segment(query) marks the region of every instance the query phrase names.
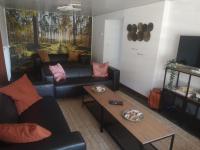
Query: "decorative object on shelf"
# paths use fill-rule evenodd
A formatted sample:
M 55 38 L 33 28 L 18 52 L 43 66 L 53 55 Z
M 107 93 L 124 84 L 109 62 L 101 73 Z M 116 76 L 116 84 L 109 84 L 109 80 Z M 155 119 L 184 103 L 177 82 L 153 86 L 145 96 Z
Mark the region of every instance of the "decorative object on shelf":
M 200 74 L 200 70 L 199 69 L 197 70 L 191 70 L 192 73 Z
M 138 110 L 137 110 L 133 108 L 129 109 L 128 109 L 124 111 L 123 111 L 122 115 L 124 119 L 125 118 L 127 120 L 134 122 L 138 122 L 142 120 L 144 117 L 143 113 Z
M 127 27 L 127 32 L 128 30 L 127 39 L 130 41 L 145 41 L 145 42 L 149 41 L 151 37 L 151 33 L 149 33 L 153 30 L 154 26 L 153 23 L 145 24 L 144 24 L 140 22 L 140 23 L 137 24 L 139 25 L 133 24 L 134 25 L 128 24 Z
M 102 93 L 106 91 L 106 87 L 102 85 L 96 85 L 92 87 L 92 90 L 97 93 Z
M 171 90 L 183 96 L 186 96 L 187 91 L 187 87 L 185 86 L 181 86 L 183 87 L 173 88 L 175 89 Z M 194 93 L 194 89 L 190 87 L 188 90 L 188 94 L 187 97 L 190 98 L 193 94 Z
M 170 75 L 169 82 L 167 86 L 167 88 L 171 89 L 175 88 L 173 86 L 174 80 L 176 76 L 176 71 L 172 69 L 175 68 L 176 68 L 176 60 L 174 59 L 170 60 L 169 60 L 166 65 L 166 67 L 171 68 L 173 68 L 168 71 L 170 71 Z

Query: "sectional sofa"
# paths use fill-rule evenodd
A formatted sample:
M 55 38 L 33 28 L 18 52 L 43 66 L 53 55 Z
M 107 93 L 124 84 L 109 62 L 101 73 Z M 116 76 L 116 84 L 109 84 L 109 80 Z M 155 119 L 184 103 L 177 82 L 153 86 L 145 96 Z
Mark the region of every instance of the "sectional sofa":
M 54 88 L 53 84 L 40 83 L 35 85 L 39 93 L 43 98 L 34 104 L 19 116 L 18 116 L 15 105 L 11 99 L 7 96 L 0 94 L 0 123 L 36 123 L 49 130 L 53 133 L 49 138 L 36 142 L 21 144 L 11 144 L 0 142 L 0 149 L 3 150 L 45 150 L 53 149 L 54 150 L 86 150 L 86 145 L 83 138 L 79 132 L 71 132 L 69 127 L 54 97 L 55 97 L 54 92 Z

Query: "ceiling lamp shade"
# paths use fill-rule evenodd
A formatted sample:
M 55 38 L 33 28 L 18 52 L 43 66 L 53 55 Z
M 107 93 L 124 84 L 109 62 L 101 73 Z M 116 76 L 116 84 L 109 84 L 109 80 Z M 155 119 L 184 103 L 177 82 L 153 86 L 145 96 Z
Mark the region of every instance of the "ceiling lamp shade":
M 81 4 L 68 4 L 70 5 L 63 6 L 59 6 L 56 8 L 60 11 L 81 11 L 81 7 L 80 9 Z

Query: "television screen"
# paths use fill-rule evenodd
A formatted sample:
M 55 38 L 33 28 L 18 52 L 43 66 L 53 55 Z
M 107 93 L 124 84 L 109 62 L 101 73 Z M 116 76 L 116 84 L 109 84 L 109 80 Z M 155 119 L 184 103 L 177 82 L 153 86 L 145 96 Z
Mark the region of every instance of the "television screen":
M 177 62 L 178 63 L 194 67 L 200 68 L 200 36 L 181 36 L 180 38 L 178 51 L 176 60 Z

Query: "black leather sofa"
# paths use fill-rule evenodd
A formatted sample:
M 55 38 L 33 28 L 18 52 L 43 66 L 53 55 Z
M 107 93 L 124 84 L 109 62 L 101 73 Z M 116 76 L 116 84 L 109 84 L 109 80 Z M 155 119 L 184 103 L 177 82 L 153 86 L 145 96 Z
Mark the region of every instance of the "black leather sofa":
M 119 83 L 120 71 L 114 68 L 110 67 L 109 67 L 108 71 L 109 73 L 108 77 L 103 78 L 95 77 L 92 76 L 93 73 L 91 65 L 85 65 L 77 63 L 78 64 L 72 63 L 74 64 L 66 63 L 61 63 L 66 73 L 67 79 L 63 81 L 57 82 L 54 81 L 52 74 L 49 69 L 49 64 L 43 64 L 41 71 L 42 73 L 42 77 L 44 81 L 47 81 L 54 84 L 55 88 L 56 97 L 58 98 L 62 98 L 68 96 L 75 96 L 80 95 L 84 93 L 83 86 L 86 85 L 101 84 L 105 85 L 109 87 L 113 90 L 118 90 L 119 88 Z
M 36 123 L 51 131 L 52 132 L 52 136 L 46 139 L 36 142 L 29 143 L 23 144 L 9 144 L 0 142 L 0 149 L 3 150 L 86 150 L 86 145 L 82 137 L 79 132 L 71 132 L 67 123 L 65 120 L 63 115 L 57 103 L 54 98 L 54 88 L 53 84 L 37 84 L 36 87 L 40 95 L 44 98 L 34 104 L 19 116 L 17 114 L 16 110 L 15 105 L 11 99 L 7 96 L 0 94 L 0 123 L 25 123 L 29 122 L 32 123 Z

